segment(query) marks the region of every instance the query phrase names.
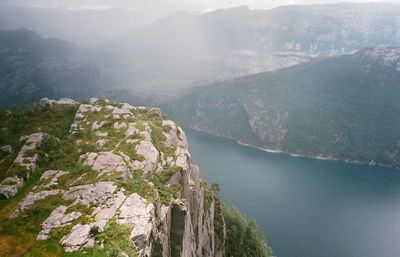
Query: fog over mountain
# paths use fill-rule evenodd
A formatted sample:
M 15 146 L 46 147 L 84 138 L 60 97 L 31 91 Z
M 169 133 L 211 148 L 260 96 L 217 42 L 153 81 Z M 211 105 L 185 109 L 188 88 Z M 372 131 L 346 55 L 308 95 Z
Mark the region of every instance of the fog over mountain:
M 322 4 L 343 2 L 345 1 L 331 0 L 270 0 L 266 1 L 260 0 L 193 0 L 189 1 L 181 0 L 169 0 L 165 1 L 151 0 L 144 1 L 138 0 L 34 0 L 3 0 L 0 4 L 0 6 L 15 6 L 38 7 L 64 8 L 75 9 L 104 9 L 108 8 L 149 9 L 163 9 L 172 11 L 181 10 L 203 12 L 208 10 L 212 10 L 220 8 L 227 8 L 237 6 L 246 5 L 253 9 L 268 9 L 285 5 L 299 5 Z M 345 2 L 362 3 L 372 2 L 395 3 L 399 3 L 398 0 L 385 1 L 381 0 L 354 0 Z
M 7 6 L 0 8 L 0 29 L 15 29 L 24 28 L 32 30 L 44 37 L 54 37 L 60 39 L 71 41 L 81 46 L 96 46 L 101 44 L 120 34 L 149 24 L 155 20 L 169 13 L 161 10 L 140 10 L 118 9 L 94 10 L 95 9 L 81 10 L 73 10 L 62 8 L 47 8 Z
M 395 257 L 400 253 L 398 216 L 400 209 L 400 137 L 400 1 L 270 0 L 0 0 L 0 256 L 149 257 L 274 257 Z M 227 199 L 258 221 L 248 220 L 234 207 L 219 200 Z M 206 170 L 204 179 L 215 184 L 207 185 L 199 170 Z M 201 168 L 192 163 L 191 154 Z M 272 239 L 267 243 L 263 234 Z
M 34 31 L 44 38 L 58 38 L 73 42 L 85 55 L 81 56 L 80 62 L 87 63 L 103 77 L 100 87 L 119 99 L 127 95 L 135 95 L 152 103 L 158 103 L 189 92 L 195 86 L 205 85 L 215 81 L 235 78 L 261 72 L 271 71 L 290 66 L 316 58 L 353 53 L 363 48 L 382 44 L 392 46 L 400 46 L 400 5 L 372 3 L 364 4 L 341 3 L 330 5 L 285 6 L 268 10 L 253 10 L 245 6 L 219 10 L 198 14 L 182 11 L 176 12 L 158 19 L 147 16 L 137 10 L 72 11 L 63 9 L 41 8 L 0 8 L 0 29 L 10 30 L 22 27 Z M 95 94 L 100 94 L 98 89 Z

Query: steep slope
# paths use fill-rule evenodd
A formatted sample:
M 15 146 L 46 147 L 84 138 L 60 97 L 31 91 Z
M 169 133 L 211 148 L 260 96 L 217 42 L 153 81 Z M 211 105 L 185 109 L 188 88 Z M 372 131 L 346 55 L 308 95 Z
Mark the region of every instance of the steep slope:
M 400 135 L 398 131 L 400 124 L 399 114 L 400 76 L 400 49 L 380 46 L 361 50 L 356 54 L 318 60 L 273 72 L 254 75 L 228 81 L 220 82 L 198 89 L 165 107 L 169 115 L 179 121 L 185 126 L 232 138 L 243 143 L 272 150 L 313 157 L 366 162 L 390 166 L 400 166 Z
M 224 256 L 226 247 L 230 250 L 229 243 L 225 244 L 226 232 L 221 203 L 217 195 L 203 182 L 198 167 L 192 163 L 184 131 L 172 121 L 164 120 L 159 108 L 136 107 L 100 99 L 91 99 L 89 103 L 81 104 L 70 99 L 52 100 L 46 98 L 35 104 L 9 112 L 2 112 L 0 118 L 1 130 L 0 143 L 1 147 L 0 176 L 0 234 L 1 256 L 195 256 Z M 249 247 L 250 251 L 260 252 L 262 256 L 271 256 L 263 238 L 255 234 L 261 247 Z M 229 220 L 228 227 L 237 222 Z M 245 234 L 237 234 L 231 241 Z M 248 233 L 260 233 L 256 231 L 250 229 Z

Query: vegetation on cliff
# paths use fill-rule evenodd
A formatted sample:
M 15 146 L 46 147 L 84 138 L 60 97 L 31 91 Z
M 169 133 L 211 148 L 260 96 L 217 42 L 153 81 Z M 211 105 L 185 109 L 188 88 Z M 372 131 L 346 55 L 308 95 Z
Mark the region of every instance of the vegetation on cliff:
M 1 256 L 146 256 L 159 256 L 163 254 L 170 256 L 249 256 L 254 253 L 260 256 L 269 256 L 270 252 L 257 228 L 252 222 L 247 223 L 237 210 L 233 211 L 221 203 L 217 194 L 202 181 L 197 167 L 191 163 L 184 132 L 173 122 L 164 119 L 158 108 L 135 107 L 97 98 L 81 104 L 68 99 L 57 101 L 45 99 L 38 104 L 33 103 L 23 107 L 16 107 L 11 111 L 0 111 L 0 183 L 0 236 Z M 234 253 L 239 239 L 244 252 Z M 191 234 L 198 238 L 193 242 Z M 232 240 L 226 240 L 231 234 Z

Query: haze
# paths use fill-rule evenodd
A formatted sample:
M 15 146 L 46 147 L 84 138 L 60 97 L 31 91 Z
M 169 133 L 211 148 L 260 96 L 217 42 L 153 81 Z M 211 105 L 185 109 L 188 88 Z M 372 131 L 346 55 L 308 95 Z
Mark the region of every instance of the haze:
M 161 9 L 173 11 L 179 10 L 183 10 L 195 12 L 202 12 L 222 8 L 227 8 L 237 6 L 246 5 L 253 9 L 269 9 L 279 6 L 297 4 L 295 5 L 314 4 L 336 3 L 344 1 L 326 0 L 270 0 L 266 1 L 262 0 L 193 0 L 189 1 L 185 0 L 169 0 L 167 1 L 151 0 L 144 1 L 140 0 L 3 0 L 0 5 L 5 6 L 43 7 L 77 9 L 99 9 L 118 8 L 142 10 L 145 9 Z M 377 1 L 359 0 L 345 2 L 349 2 L 360 3 L 373 2 L 400 3 L 400 0 L 385 1 L 375 0 Z

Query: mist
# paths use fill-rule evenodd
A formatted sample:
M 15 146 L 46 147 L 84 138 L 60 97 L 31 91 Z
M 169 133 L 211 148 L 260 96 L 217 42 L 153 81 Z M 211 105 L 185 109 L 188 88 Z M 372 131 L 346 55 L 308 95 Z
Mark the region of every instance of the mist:
M 354 257 L 399 256 L 400 140 L 400 1 L 268 0 L 0 0 L 0 256 L 188 256 L 327 257 L 350 256 Z M 230 202 L 238 206 L 252 220 L 247 220 Z
M 267 1 L 257 0 L 191 0 L 193 1 L 177 0 L 160 1 L 154 0 L 143 1 L 137 0 L 34 0 L 5 0 L 0 3 L 0 6 L 40 7 L 43 8 L 62 8 L 76 10 L 92 9 L 101 10 L 112 8 L 142 10 L 158 10 L 162 9 L 171 11 L 184 10 L 192 12 L 203 12 L 223 8 L 227 8 L 245 5 L 253 9 L 269 9 L 280 6 L 289 5 L 301 5 L 322 4 L 343 2 L 345 1 L 329 0 L 271 0 Z M 393 3 L 399 3 L 398 0 L 387 1 L 377 0 L 354 0 L 345 2 L 362 3 L 374 2 Z
M 46 75 L 39 75 L 39 82 L 50 87 L 55 95 L 67 94 L 71 97 L 86 97 L 93 93 L 99 96 L 110 96 L 120 99 L 140 99 L 144 103 L 157 105 L 185 94 L 196 88 L 220 81 L 292 66 L 317 58 L 353 53 L 367 46 L 379 44 L 395 45 L 400 43 L 399 5 L 392 3 L 341 3 L 325 5 L 310 5 L 306 4 L 330 3 L 335 1 L 169 1 L 160 3 L 155 1 L 2 1 L 0 9 L 0 30 L 20 32 L 8 34 L 4 38 L 33 32 L 37 37 L 29 37 L 24 41 L 33 48 L 47 49 L 50 38 L 53 49 L 63 49 L 66 44 L 71 48 L 67 58 L 62 56 L 63 50 L 55 56 L 38 57 L 39 65 L 46 67 Z M 54 70 L 57 65 L 65 65 L 70 72 L 85 81 L 86 95 L 78 91 L 83 86 L 72 84 L 68 90 L 55 85 L 65 84 L 66 75 L 56 75 L 62 71 Z M 89 69 L 98 74 L 95 79 L 85 75 L 78 67 L 83 70 Z M 27 81 L 31 80 L 33 76 L 27 73 Z M 10 45 L 5 43 L 7 50 Z

